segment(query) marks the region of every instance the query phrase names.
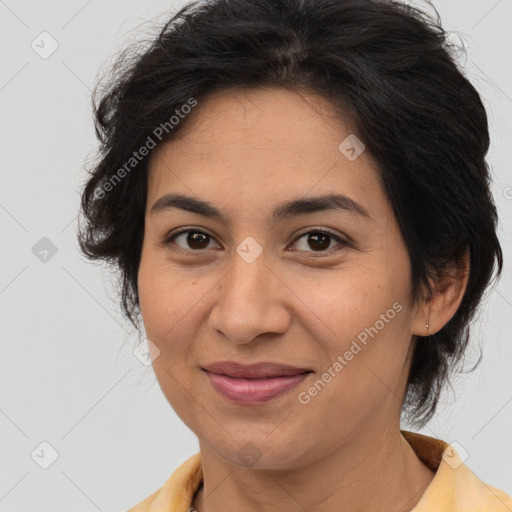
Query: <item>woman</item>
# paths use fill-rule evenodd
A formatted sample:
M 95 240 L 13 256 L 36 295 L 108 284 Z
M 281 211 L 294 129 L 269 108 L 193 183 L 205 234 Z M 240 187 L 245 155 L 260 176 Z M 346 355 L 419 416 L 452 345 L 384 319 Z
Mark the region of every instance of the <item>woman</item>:
M 457 67 L 449 52 L 442 27 L 426 14 L 397 2 L 370 0 L 215 0 L 188 5 L 172 18 L 143 52 L 122 55 L 96 105 L 96 126 L 102 150 L 81 198 L 85 223 L 78 236 L 85 255 L 115 262 L 122 275 L 122 310 L 137 329 L 142 319 L 152 362 L 160 387 L 173 409 L 198 438 L 201 451 L 178 468 L 163 486 L 130 511 L 412 511 L 510 511 L 512 499 L 504 492 L 479 480 L 464 463 L 460 447 L 400 429 L 401 416 L 420 427 L 433 416 L 443 386 L 465 353 L 471 321 L 494 272 L 501 273 L 503 255 L 496 234 L 497 215 L 489 187 L 489 175 L 485 157 L 489 144 L 487 117 L 478 93 Z

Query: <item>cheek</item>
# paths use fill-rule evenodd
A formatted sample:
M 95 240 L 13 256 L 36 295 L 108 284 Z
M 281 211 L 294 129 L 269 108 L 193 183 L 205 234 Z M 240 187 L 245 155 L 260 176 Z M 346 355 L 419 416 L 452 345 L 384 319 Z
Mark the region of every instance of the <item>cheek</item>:
M 377 410 L 389 398 L 394 399 L 390 394 L 399 395 L 397 385 L 403 373 L 410 341 L 410 312 L 407 305 L 408 291 L 406 277 L 390 274 L 386 272 L 376 273 L 351 272 L 310 294 L 312 308 L 322 320 L 320 328 L 322 333 L 327 332 L 320 340 L 328 355 L 328 361 L 319 369 L 321 381 L 326 382 L 325 391 L 321 382 L 316 387 L 324 397 L 316 400 L 314 407 L 322 408 L 324 404 L 334 403 L 339 404 L 328 413 L 336 417 L 344 411 L 362 417 L 373 409 Z
M 312 388 L 300 390 L 305 392 L 304 400 L 312 399 L 313 410 L 329 409 L 329 414 L 336 418 L 348 411 L 354 415 L 363 417 L 373 409 L 377 410 L 392 394 L 400 395 L 397 386 L 403 373 L 410 341 L 409 310 L 407 304 L 409 290 L 406 276 L 395 273 L 383 266 L 381 271 L 376 267 L 370 271 L 353 268 L 330 277 L 324 281 L 317 281 L 314 287 L 305 281 L 297 283 L 297 295 L 301 294 L 309 309 L 308 318 L 303 317 L 311 336 L 316 341 L 319 357 L 317 371 L 320 382 Z M 338 404 L 332 408 L 326 404 Z
M 353 266 L 315 278 L 313 283 L 310 277 L 299 278 L 295 277 L 292 289 L 295 295 L 301 300 L 297 302 L 302 312 L 297 320 L 306 329 L 311 331 L 314 339 L 320 340 L 329 353 L 348 349 L 351 340 L 358 339 L 363 342 L 377 331 L 381 337 L 386 337 L 386 333 L 403 331 L 406 324 L 406 301 L 408 294 L 405 277 L 391 274 L 387 269 L 365 269 Z
M 194 305 L 197 301 L 193 296 L 196 291 L 195 281 L 180 279 L 176 272 L 148 253 L 143 254 L 139 270 L 138 279 L 139 299 L 141 314 L 147 337 L 159 348 L 159 355 L 152 362 L 153 370 L 161 388 L 169 403 L 179 414 L 183 418 L 192 412 L 190 401 L 192 387 L 189 381 L 190 375 L 190 369 L 187 364 L 190 345 L 189 341 L 186 337 L 187 327 L 193 319 Z
M 198 300 L 195 296 L 199 291 L 194 280 L 184 278 L 166 263 L 151 255 L 143 253 L 138 276 L 138 285 L 140 309 L 143 321 L 148 337 L 152 336 L 157 340 L 165 340 L 177 329 L 181 322 L 193 309 Z

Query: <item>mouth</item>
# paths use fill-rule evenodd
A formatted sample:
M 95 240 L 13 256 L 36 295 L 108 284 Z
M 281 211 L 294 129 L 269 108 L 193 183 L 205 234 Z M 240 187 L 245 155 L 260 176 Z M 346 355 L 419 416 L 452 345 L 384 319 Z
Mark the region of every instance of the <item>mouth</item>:
M 267 402 L 291 390 L 311 374 L 313 370 L 277 363 L 257 363 L 249 365 L 228 361 L 226 362 L 212 364 L 202 368 L 208 377 L 214 389 L 227 399 L 240 405 L 255 405 Z

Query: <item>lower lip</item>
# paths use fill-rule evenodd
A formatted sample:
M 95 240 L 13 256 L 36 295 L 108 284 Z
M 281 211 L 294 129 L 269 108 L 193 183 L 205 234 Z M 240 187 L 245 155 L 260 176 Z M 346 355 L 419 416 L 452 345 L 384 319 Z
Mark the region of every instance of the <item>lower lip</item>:
M 296 386 L 308 376 L 310 372 L 293 375 L 272 378 L 250 379 L 230 377 L 205 371 L 213 387 L 224 396 L 233 401 L 239 404 L 248 405 L 255 405 L 267 402 L 280 395 L 290 390 Z

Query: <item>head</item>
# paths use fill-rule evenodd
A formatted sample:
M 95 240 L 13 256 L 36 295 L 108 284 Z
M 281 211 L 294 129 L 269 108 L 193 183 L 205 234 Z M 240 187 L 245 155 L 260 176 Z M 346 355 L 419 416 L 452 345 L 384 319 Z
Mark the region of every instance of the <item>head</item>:
M 101 151 L 82 194 L 83 225 L 78 233 L 81 249 L 89 258 L 110 260 L 120 272 L 121 305 L 127 318 L 160 350 L 153 364 L 160 386 L 176 412 L 198 437 L 227 459 L 236 461 L 242 448 L 251 443 L 264 452 L 267 467 L 284 467 L 319 457 L 373 422 L 385 427 L 399 423 L 401 413 L 419 427 L 434 415 L 442 388 L 464 355 L 474 317 L 496 268 L 501 273 L 502 253 L 496 234 L 497 214 L 490 191 L 490 176 L 485 158 L 489 145 L 487 117 L 478 93 L 453 61 L 440 23 L 415 8 L 391 1 L 219 0 L 189 5 L 169 20 L 146 49 L 123 53 L 94 106 Z M 282 362 L 311 371 L 295 390 L 257 407 L 232 404 L 214 390 L 202 368 L 224 360 Z

